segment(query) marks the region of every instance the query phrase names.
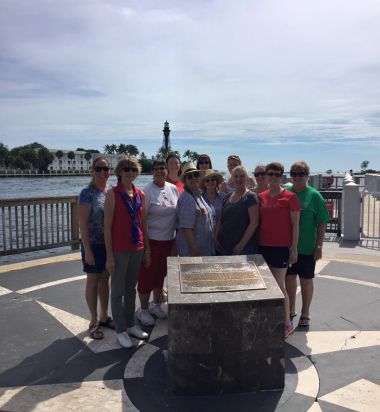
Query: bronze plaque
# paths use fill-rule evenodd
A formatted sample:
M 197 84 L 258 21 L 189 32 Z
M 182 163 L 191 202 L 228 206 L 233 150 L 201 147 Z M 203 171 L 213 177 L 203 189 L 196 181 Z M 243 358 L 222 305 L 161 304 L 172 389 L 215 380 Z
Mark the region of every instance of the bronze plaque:
M 262 289 L 266 289 L 266 286 L 257 267 L 254 262 L 242 262 L 240 263 L 218 263 L 212 264 L 208 263 L 190 264 L 180 264 L 180 284 L 182 293 L 197 293 L 251 290 Z

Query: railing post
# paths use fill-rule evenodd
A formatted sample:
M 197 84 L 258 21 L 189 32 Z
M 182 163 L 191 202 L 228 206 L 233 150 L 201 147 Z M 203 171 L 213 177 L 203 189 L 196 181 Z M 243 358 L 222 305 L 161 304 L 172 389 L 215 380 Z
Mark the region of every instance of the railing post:
M 343 236 L 344 240 L 351 240 L 356 241 L 360 239 L 360 215 L 361 209 L 359 185 L 355 184 L 352 179 L 349 182 L 347 179 L 344 185 L 343 190 Z
M 71 245 L 71 250 L 78 250 L 79 248 L 79 226 L 78 211 L 78 207 L 76 203 L 72 203 L 70 204 L 71 212 L 71 241 L 73 242 Z

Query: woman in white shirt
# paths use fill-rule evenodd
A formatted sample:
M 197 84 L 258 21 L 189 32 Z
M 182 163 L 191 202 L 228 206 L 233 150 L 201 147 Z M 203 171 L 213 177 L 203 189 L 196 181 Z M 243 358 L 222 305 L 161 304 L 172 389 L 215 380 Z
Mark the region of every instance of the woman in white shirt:
M 136 316 L 143 325 L 149 326 L 154 325 L 155 321 L 154 317 L 163 319 L 167 316 L 161 307 L 162 295 L 164 281 L 167 271 L 167 257 L 171 255 L 176 226 L 176 207 L 179 196 L 179 192 L 176 186 L 166 181 L 168 173 L 167 165 L 165 161 L 156 159 L 153 163 L 153 182 L 149 183 L 143 190 L 145 197 L 145 213 L 148 229 L 149 241 L 151 253 L 151 263 L 149 267 L 142 265 L 138 277 L 138 289 L 141 307 L 137 312 Z M 149 306 L 149 298 L 153 290 L 153 301 Z

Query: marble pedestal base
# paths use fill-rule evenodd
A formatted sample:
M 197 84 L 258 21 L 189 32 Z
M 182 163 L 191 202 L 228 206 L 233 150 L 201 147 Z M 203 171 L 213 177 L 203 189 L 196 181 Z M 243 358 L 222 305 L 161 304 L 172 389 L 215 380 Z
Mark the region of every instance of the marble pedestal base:
M 176 395 L 206 395 L 233 392 L 248 392 L 264 390 L 279 390 L 284 388 L 285 367 L 284 362 L 284 297 L 260 255 L 248 256 L 177 258 L 168 258 L 168 333 L 169 337 L 168 358 L 168 391 Z M 243 259 L 254 260 L 266 285 L 266 289 L 228 292 L 198 293 L 181 293 L 179 278 L 180 263 L 208 263 L 212 264 L 228 261 L 239 262 Z

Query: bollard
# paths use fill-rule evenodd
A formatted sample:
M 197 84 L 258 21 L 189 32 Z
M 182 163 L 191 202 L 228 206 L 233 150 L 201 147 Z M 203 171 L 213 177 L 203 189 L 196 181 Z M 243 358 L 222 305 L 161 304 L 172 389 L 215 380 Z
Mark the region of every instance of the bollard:
M 343 236 L 344 240 L 351 240 L 356 241 L 360 239 L 360 228 L 361 198 L 359 188 L 359 186 L 352 181 L 350 182 L 346 182 L 343 189 Z

